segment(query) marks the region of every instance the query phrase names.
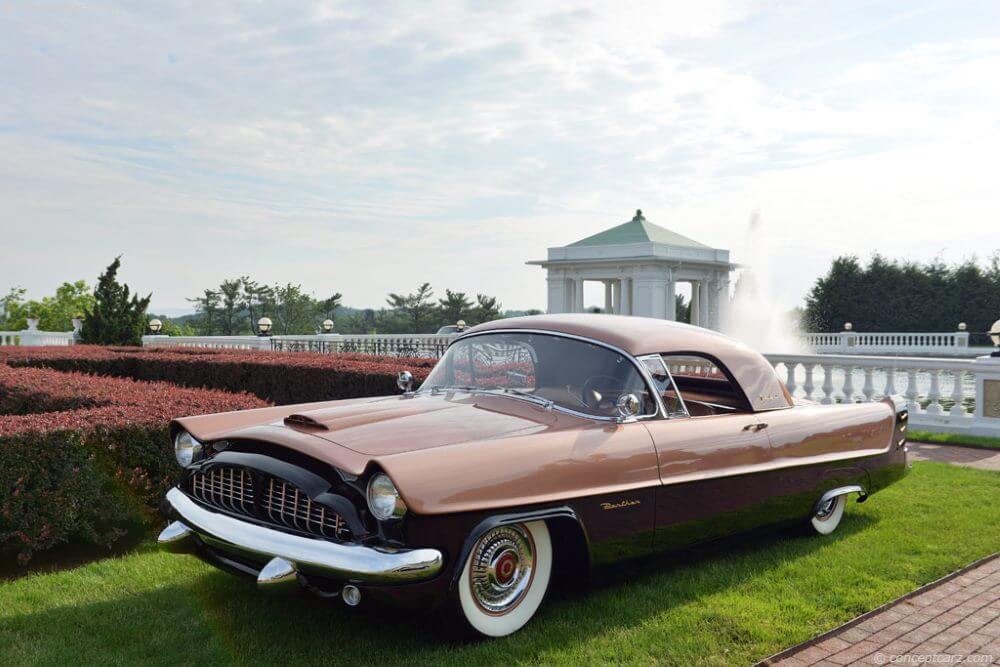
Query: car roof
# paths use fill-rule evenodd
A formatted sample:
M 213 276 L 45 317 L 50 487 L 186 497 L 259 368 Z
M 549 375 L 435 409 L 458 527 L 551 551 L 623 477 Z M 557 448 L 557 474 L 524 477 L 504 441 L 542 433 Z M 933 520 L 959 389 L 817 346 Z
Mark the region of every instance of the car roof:
M 516 329 L 548 331 L 595 340 L 618 348 L 632 355 L 690 353 L 704 355 L 717 361 L 729 372 L 745 394 L 753 410 L 760 411 L 791 407 L 792 399 L 771 365 L 763 355 L 743 343 L 717 332 L 683 323 L 644 317 L 601 314 L 577 313 L 528 316 L 501 319 L 478 325 L 467 330 L 463 336 L 487 332 Z

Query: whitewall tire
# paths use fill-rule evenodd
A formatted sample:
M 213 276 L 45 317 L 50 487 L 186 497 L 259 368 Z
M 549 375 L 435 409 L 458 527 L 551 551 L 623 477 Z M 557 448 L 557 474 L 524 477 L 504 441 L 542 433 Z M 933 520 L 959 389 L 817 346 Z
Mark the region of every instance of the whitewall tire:
M 461 615 L 471 628 L 480 634 L 491 637 L 502 637 L 516 632 L 530 620 L 540 606 L 547 590 L 552 570 L 552 547 L 549 532 L 544 521 L 506 525 L 488 530 L 473 546 L 467 558 L 457 586 L 458 607 Z
M 822 504 L 810 520 L 811 525 L 816 532 L 822 535 L 830 534 L 835 531 L 842 519 L 844 513 L 847 497 L 845 493 L 830 499 Z

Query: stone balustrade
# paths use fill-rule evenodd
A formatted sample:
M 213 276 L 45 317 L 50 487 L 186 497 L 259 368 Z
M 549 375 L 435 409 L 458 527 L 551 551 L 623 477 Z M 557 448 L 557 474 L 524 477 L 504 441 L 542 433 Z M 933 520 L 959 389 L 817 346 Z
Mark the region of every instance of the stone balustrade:
M 78 336 L 73 332 L 48 332 L 31 329 L 19 331 L 0 331 L 0 346 L 62 346 L 75 345 Z
M 962 433 L 977 435 L 1000 436 L 1000 358 L 955 359 L 853 355 L 789 355 L 767 354 L 768 359 L 782 378 L 793 397 L 817 401 L 825 404 L 845 402 L 869 402 L 893 394 L 903 395 L 908 403 L 913 428 L 926 431 Z
M 287 351 L 306 351 L 324 353 L 346 352 L 405 357 L 441 357 L 453 335 L 424 334 L 382 334 L 360 335 L 318 334 L 311 335 L 235 336 L 144 336 L 142 342 L 144 347 L 182 347 Z
M 969 343 L 970 334 L 966 331 L 944 332 L 877 332 L 869 333 L 853 331 L 843 331 L 836 333 L 805 333 L 801 338 L 804 344 L 813 352 L 825 354 L 844 354 L 971 357 L 987 353 L 991 350 L 987 347 L 971 347 Z

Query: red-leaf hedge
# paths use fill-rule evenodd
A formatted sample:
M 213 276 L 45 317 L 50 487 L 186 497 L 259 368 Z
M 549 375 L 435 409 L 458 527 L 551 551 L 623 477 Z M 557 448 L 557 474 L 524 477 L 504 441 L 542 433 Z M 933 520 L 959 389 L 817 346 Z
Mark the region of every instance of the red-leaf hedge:
M 60 348 L 32 348 L 10 347 L 0 348 L 0 362 L 13 366 L 28 366 L 153 381 L 164 381 L 188 387 L 198 387 L 236 392 L 246 391 L 278 405 L 390 394 L 397 393 L 396 376 L 399 370 L 409 370 L 419 384 L 426 376 L 437 360 L 375 356 L 349 353 L 335 354 L 200 349 L 196 348 L 115 348 L 82 345 Z
M 54 406 L 70 406 L 74 409 L 26 414 L 0 414 L 0 559 L 15 558 L 24 565 L 33 553 L 69 542 L 88 542 L 109 547 L 124 534 L 127 524 L 153 521 L 153 511 L 179 472 L 167 434 L 169 420 L 178 416 L 262 407 L 268 404 L 254 396 L 114 378 L 90 376 L 36 368 L 14 368 L 0 365 L 0 412 L 25 412 L 31 396 L 36 408 L 44 411 Z

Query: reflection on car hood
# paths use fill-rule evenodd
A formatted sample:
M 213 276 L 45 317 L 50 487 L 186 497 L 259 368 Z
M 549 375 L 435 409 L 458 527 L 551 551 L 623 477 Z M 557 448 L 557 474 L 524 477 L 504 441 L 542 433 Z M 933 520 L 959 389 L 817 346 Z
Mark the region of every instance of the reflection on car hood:
M 523 434 L 542 430 L 555 419 L 553 413 L 535 404 L 512 397 L 466 393 L 452 394 L 422 395 L 409 398 L 396 397 L 331 405 L 293 413 L 283 420 L 286 427 L 299 430 L 369 456 L 381 456 L 477 440 L 486 440 L 516 433 Z

